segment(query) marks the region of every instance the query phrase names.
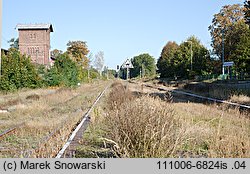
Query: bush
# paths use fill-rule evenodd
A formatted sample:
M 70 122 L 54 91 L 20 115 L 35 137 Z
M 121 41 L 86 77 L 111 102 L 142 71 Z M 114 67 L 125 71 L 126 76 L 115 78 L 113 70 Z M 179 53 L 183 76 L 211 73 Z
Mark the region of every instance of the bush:
M 49 86 L 63 86 L 72 87 L 77 85 L 80 81 L 80 67 L 77 66 L 76 62 L 75 62 L 72 60 L 70 58 L 68 54 L 64 53 L 64 54 L 58 56 L 53 67 L 49 70 L 45 76 L 46 81 Z
M 96 79 L 100 77 L 100 75 L 98 71 L 96 69 L 92 68 L 91 70 L 90 68 L 90 78 L 92 79 Z
M 34 66 L 31 62 L 29 58 L 24 55 L 21 55 L 19 51 L 15 49 L 12 48 L 7 55 L 2 54 L 2 65 L 1 74 L 0 89 L 6 91 L 14 91 L 21 88 L 33 88 L 40 87 L 42 82 L 41 83 L 41 78 L 39 77 L 37 72 Z

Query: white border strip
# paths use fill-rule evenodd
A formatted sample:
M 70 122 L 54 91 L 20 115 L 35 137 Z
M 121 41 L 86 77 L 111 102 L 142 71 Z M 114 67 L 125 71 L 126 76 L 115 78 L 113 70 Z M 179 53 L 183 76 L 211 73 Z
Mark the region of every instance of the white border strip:
M 55 158 L 61 158 L 65 151 L 71 143 L 79 130 L 83 124 L 84 124 L 88 117 L 90 113 L 93 109 L 96 104 L 100 99 L 107 89 L 109 85 L 108 85 L 97 98 L 92 106 L 84 116 L 81 122 L 80 123 L 72 133 L 70 137 L 62 148 L 59 152 Z

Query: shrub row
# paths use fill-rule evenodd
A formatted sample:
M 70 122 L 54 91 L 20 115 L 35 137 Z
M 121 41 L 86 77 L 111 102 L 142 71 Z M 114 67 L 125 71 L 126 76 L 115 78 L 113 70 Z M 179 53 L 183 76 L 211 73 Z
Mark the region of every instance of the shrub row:
M 13 49 L 10 49 L 9 53 L 6 55 L 2 54 L 2 61 L 1 74 L 0 89 L 6 91 L 14 91 L 21 88 L 34 88 L 39 87 L 42 85 L 41 80 L 34 66 L 31 62 L 30 59 L 25 56 L 20 54 L 17 50 Z
M 75 86 L 80 82 L 88 80 L 88 74 L 87 70 L 83 70 L 76 62 L 71 59 L 67 53 L 62 54 L 58 56 L 53 66 L 48 69 L 43 66 L 39 65 L 35 65 L 31 62 L 30 58 L 22 54 L 17 50 L 13 48 L 9 50 L 8 55 L 2 54 L 2 64 L 0 82 L 0 90 L 5 91 L 15 91 L 22 88 L 36 88 L 44 86 L 62 86 L 71 87 Z M 89 75 L 89 79 L 98 77 L 98 72 L 91 68 Z

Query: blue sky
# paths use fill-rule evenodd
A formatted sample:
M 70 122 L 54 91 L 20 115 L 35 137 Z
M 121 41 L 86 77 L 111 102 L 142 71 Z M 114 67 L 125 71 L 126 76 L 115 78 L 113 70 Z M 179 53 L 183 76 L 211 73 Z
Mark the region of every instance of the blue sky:
M 123 63 L 127 58 L 131 58 L 142 53 L 149 53 L 157 60 L 164 45 L 169 41 L 174 41 L 180 43 L 192 35 L 198 37 L 205 46 L 209 47 L 211 39 L 209 34 L 208 27 L 211 23 L 214 14 L 219 12 L 222 6 L 230 4 L 243 4 L 244 0 L 149 0 L 3 0 L 2 43 L 3 48 L 9 48 L 7 41 L 14 37 L 17 38 L 18 34 L 15 28 L 16 24 L 21 23 L 29 24 L 30 23 L 52 23 L 55 32 L 51 34 L 51 49 L 58 49 L 66 51 L 66 45 L 69 40 L 79 40 L 86 41 L 90 51 L 95 54 L 99 51 L 104 51 L 105 65 L 113 69 L 118 65 Z

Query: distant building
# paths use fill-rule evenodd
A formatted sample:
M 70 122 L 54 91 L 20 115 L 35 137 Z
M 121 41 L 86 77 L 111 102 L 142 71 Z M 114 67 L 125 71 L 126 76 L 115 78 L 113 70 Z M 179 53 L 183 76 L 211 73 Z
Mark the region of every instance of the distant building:
M 9 51 L 5 49 L 1 48 L 1 52 L 6 55 L 7 55 L 7 54 Z
M 51 65 L 52 61 L 50 57 L 50 32 L 54 32 L 51 24 L 19 24 L 15 27 L 18 29 L 19 35 L 19 49 L 22 54 L 25 54 L 31 57 L 31 61 L 34 63 L 45 65 Z

